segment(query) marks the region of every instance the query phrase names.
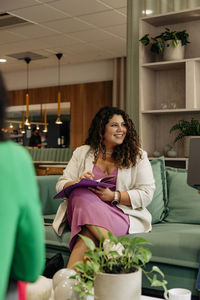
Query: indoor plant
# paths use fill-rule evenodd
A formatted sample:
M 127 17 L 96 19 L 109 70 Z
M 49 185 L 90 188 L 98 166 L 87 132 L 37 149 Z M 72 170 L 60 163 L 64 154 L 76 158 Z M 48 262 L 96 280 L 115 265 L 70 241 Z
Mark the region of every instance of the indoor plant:
M 127 236 L 117 238 L 109 232 L 109 239 L 104 239 L 103 235 L 98 230 L 100 237 L 100 242 L 98 248 L 90 238 L 80 235 L 88 247 L 88 251 L 85 252 L 84 260 L 76 263 L 75 268 L 76 266 L 77 274 L 73 278 L 77 279 L 78 284 L 75 286 L 75 290 L 79 292 L 81 297 L 92 294 L 93 286 L 95 295 L 99 300 L 104 299 L 121 299 L 125 298 L 126 300 L 131 299 L 140 299 L 141 291 L 141 270 L 149 280 L 152 286 L 161 286 L 167 294 L 166 282 L 163 274 L 158 267 L 154 266 L 150 272 L 145 270 L 145 266 L 149 261 L 151 257 L 151 251 L 143 246 L 145 244 L 149 244 L 149 242 L 142 238 L 138 237 L 131 239 Z M 128 290 L 127 286 L 128 282 L 125 279 L 125 289 L 121 286 L 118 290 L 119 285 L 115 283 L 109 284 L 109 275 L 113 281 L 113 276 L 119 278 L 119 282 L 121 283 L 120 276 L 131 274 L 137 274 L 139 279 L 133 278 L 130 285 L 133 286 L 136 280 L 137 284 L 137 294 L 130 294 L 130 298 L 126 295 L 120 296 L 121 290 Z M 106 280 L 110 290 L 106 290 L 105 281 L 103 281 L 102 289 L 96 285 L 101 284 L 101 278 L 104 274 L 107 275 Z M 113 292 L 111 290 L 112 286 L 115 290 L 115 296 L 108 294 Z
M 176 124 L 171 127 L 170 132 L 171 133 L 174 131 L 178 130 L 178 135 L 175 137 L 174 142 L 175 143 L 179 140 L 183 138 L 184 138 L 184 153 L 185 157 L 188 157 L 189 151 L 189 141 L 191 137 L 199 137 L 200 135 L 200 122 L 197 120 L 193 118 L 192 117 L 191 121 L 181 120 L 179 120 Z
M 174 49 L 178 49 L 179 45 L 182 52 L 183 54 L 183 49 L 185 48 L 181 47 L 191 42 L 188 41 L 189 35 L 186 30 L 180 31 L 170 31 L 170 29 L 166 27 L 164 32 L 154 37 L 149 37 L 149 34 L 145 34 L 139 41 L 145 46 L 150 45 L 150 50 L 154 53 L 158 54 L 163 53 L 165 49 L 169 48 Z M 176 55 L 175 58 L 171 58 L 173 59 L 177 59 Z M 171 59 L 168 57 L 166 57 L 166 59 Z

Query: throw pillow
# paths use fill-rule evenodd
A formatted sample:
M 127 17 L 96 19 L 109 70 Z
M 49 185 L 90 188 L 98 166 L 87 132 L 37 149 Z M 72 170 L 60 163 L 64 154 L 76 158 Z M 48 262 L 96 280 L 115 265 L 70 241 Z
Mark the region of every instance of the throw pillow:
M 197 191 L 197 190 L 191 187 L 187 183 L 187 170 L 183 169 L 168 167 L 166 169 L 167 180 L 168 194 L 168 207 L 169 209 L 167 217 L 164 220 L 168 222 L 181 223 L 196 224 L 200 224 L 200 196 Z
M 164 219 L 166 213 L 167 195 L 166 177 L 165 170 L 165 164 L 164 157 L 160 157 L 152 160 L 151 163 L 153 173 L 155 181 L 155 185 L 156 187 L 152 201 L 148 206 L 147 208 L 151 214 L 152 216 L 152 224 L 154 224 L 160 222 Z

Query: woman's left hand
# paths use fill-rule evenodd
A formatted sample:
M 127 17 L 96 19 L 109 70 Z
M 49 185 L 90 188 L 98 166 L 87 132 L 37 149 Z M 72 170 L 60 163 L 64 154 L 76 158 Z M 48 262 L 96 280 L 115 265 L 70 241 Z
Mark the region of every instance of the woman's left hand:
M 88 188 L 88 189 L 95 193 L 102 201 L 106 201 L 109 202 L 113 201 L 114 197 L 114 192 L 112 191 L 108 188 L 103 188 L 98 186 L 95 188 L 90 188 L 92 187 Z

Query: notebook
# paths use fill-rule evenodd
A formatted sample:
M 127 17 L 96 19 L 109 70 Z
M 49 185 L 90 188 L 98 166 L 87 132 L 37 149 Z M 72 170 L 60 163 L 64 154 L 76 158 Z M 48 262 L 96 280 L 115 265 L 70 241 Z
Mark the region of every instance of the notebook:
M 60 198 L 64 198 L 69 197 L 70 193 L 76 188 L 84 187 L 86 188 L 91 187 L 95 188 L 98 186 L 105 188 L 112 188 L 116 186 L 113 184 L 108 183 L 110 179 L 114 177 L 115 176 L 109 176 L 102 179 L 97 180 L 83 179 L 77 183 L 70 186 L 64 189 L 60 192 L 54 196 L 54 199 Z
M 200 190 L 200 138 L 191 138 L 190 141 L 189 156 L 188 165 L 188 169 L 187 182 L 190 186 L 199 190 Z

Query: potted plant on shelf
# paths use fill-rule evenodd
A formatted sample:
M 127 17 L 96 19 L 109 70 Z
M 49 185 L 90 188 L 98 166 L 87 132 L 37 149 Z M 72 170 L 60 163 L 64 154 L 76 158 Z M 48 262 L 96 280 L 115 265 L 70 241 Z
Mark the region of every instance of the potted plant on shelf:
M 117 238 L 109 232 L 109 239 L 104 239 L 103 235 L 98 230 L 100 237 L 100 242 L 98 248 L 90 238 L 80 235 L 88 247 L 88 251 L 85 252 L 84 260 L 76 263 L 75 266 L 77 273 L 72 277 L 78 281 L 74 288 L 79 294 L 81 299 L 87 295 L 92 295 L 93 287 L 95 297 L 99 300 L 113 300 L 111 299 L 119 300 L 123 299 L 130 300 L 139 300 L 141 295 L 141 273 L 143 272 L 150 282 L 152 286 L 158 287 L 159 286 L 163 288 L 166 296 L 167 292 L 167 283 L 162 272 L 158 267 L 154 266 L 151 271 L 145 270 L 145 265 L 151 260 L 151 251 L 143 246 L 145 244 L 151 244 L 146 240 L 140 237 L 136 237 L 132 239 L 127 236 Z
M 186 30 L 180 31 L 170 31 L 170 29 L 166 27 L 164 32 L 154 37 L 149 37 L 149 34 L 145 34 L 139 41 L 145 46 L 150 45 L 150 48 L 151 52 L 158 54 L 163 54 L 163 59 L 166 60 L 174 60 L 183 59 L 184 57 L 184 46 L 191 42 L 187 39 L 189 39 L 189 35 Z
M 200 137 L 200 123 L 199 121 L 192 118 L 191 121 L 181 120 L 179 120 L 176 124 L 171 127 L 170 132 L 171 133 L 178 130 L 178 135 L 175 137 L 174 142 L 175 143 L 179 140 L 183 139 L 184 137 L 184 156 L 187 157 L 189 156 L 189 150 L 190 138 L 199 137 Z

